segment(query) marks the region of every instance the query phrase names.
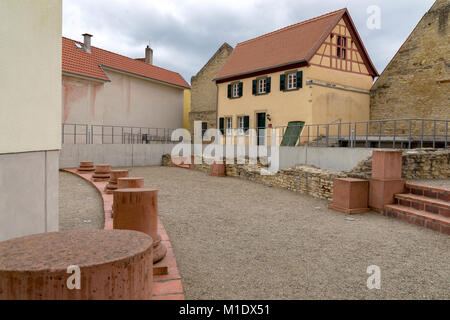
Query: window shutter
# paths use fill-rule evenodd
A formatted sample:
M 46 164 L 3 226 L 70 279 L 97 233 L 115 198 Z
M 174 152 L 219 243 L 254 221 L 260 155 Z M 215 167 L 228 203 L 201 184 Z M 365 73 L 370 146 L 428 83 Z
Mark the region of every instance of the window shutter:
M 286 87 L 286 76 L 287 75 L 283 74 L 281 75 L 280 76 L 280 91 L 285 91 Z
M 241 81 L 239 84 L 239 97 L 242 97 L 243 95 L 243 84 Z
M 255 95 L 256 95 L 257 89 L 257 80 L 253 80 L 252 83 L 252 94 Z
M 244 130 L 246 133 L 249 129 L 249 116 L 244 116 Z
M 303 86 L 303 73 L 302 71 L 298 71 L 297 74 L 297 88 L 302 88 Z
M 266 85 L 266 92 L 269 93 L 271 92 L 271 77 L 267 77 L 266 82 L 267 80 Z
M 224 134 L 224 118 L 219 118 L 219 128 L 222 134 Z
M 232 94 L 232 87 L 230 83 L 228 86 L 228 98 L 231 98 Z

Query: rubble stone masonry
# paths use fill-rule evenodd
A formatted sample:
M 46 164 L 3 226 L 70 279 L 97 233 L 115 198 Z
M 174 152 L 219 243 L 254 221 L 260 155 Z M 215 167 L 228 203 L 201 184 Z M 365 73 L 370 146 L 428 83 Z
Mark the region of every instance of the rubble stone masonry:
M 450 4 L 450 0 L 437 0 L 433 6 L 425 15 L 400 49 L 374 85 L 371 91 L 371 109 L 370 116 L 371 120 L 414 118 L 449 120 L 450 92 L 450 58 L 449 35 L 448 16 Z M 407 122 L 398 123 L 397 133 L 408 133 L 409 127 Z M 425 130 L 432 131 L 433 122 L 427 122 Z M 393 130 L 391 124 L 383 129 L 386 134 Z M 413 133 L 418 133 L 422 127 L 418 125 L 413 128 Z M 442 127 L 437 130 L 444 130 Z

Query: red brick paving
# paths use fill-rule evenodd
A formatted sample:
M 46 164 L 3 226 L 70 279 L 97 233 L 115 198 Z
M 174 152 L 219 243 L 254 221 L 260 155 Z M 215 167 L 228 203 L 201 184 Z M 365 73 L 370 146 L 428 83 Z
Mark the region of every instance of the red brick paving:
M 164 227 L 160 220 L 158 218 L 158 232 L 161 237 L 162 242 L 167 248 L 167 254 L 165 258 L 154 265 L 157 266 L 168 266 L 168 274 L 154 276 L 153 281 L 154 285 L 153 290 L 153 300 L 184 300 L 184 296 L 181 279 L 182 279 L 178 269 L 170 240 Z M 113 198 L 113 194 L 106 194 L 104 190 L 108 182 L 93 182 L 91 179 L 93 172 L 78 172 L 77 169 L 63 169 L 62 171 L 68 172 L 76 175 L 80 177 L 94 185 L 101 195 L 104 203 L 105 223 L 105 230 L 113 229 L 113 219 L 111 215 L 112 210 Z

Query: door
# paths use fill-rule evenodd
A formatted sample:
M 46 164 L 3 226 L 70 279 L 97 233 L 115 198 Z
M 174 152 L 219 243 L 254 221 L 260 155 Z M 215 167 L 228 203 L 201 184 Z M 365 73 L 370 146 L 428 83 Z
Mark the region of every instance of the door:
M 257 141 L 258 145 L 265 145 L 265 141 L 266 125 L 266 113 L 257 113 L 257 133 L 258 137 Z

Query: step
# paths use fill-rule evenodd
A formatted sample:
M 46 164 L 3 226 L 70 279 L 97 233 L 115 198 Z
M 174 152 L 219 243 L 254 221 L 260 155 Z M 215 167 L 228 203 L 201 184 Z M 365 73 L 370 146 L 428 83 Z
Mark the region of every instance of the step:
M 403 221 L 425 227 L 445 234 L 450 235 L 450 218 L 420 210 L 415 209 L 410 207 L 406 207 L 401 205 L 386 205 L 383 214 L 387 216 L 399 219 Z
M 418 210 L 422 210 L 428 212 L 441 215 L 445 217 L 450 217 L 450 202 L 424 196 L 417 195 L 413 194 L 398 194 L 394 196 L 397 200 L 397 204 L 408 207 L 411 207 Z
M 435 187 L 411 183 L 407 183 L 405 187 L 407 193 L 418 195 L 426 196 L 426 197 L 438 199 L 446 201 L 450 201 L 450 189 L 444 188 Z

